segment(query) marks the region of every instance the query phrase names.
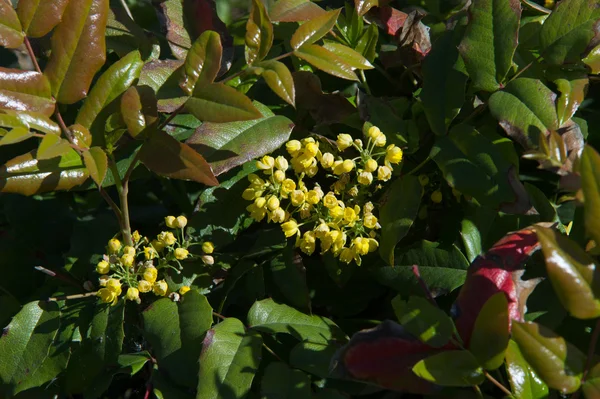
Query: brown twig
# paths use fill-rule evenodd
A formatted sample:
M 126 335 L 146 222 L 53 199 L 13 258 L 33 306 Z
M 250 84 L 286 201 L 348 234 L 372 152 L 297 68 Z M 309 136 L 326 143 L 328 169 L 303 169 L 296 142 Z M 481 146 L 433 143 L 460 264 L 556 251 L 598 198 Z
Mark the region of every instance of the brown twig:
M 48 298 L 47 301 L 57 301 L 75 299 L 80 299 L 98 295 L 96 291 L 93 292 L 89 292 L 81 294 L 77 294 L 60 296 Z
M 161 124 L 158 129 L 160 130 L 167 126 L 175 117 L 176 116 L 184 109 L 184 105 L 182 105 L 179 107 L 171 113 L 167 119 L 162 123 Z
M 25 35 L 24 42 L 25 46 L 35 68 L 38 73 L 42 73 L 41 69 L 37 61 L 35 54 L 28 38 Z
M 81 284 L 75 280 L 73 278 L 63 274 L 46 268 L 42 266 L 35 266 L 34 269 L 43 273 L 51 277 L 59 279 L 69 284 L 78 288 L 81 288 Z
M 510 397 L 512 396 L 512 394 L 510 390 L 509 390 L 499 382 L 486 371 L 484 371 L 484 374 L 489 381 L 490 381 L 499 388 L 502 392 Z

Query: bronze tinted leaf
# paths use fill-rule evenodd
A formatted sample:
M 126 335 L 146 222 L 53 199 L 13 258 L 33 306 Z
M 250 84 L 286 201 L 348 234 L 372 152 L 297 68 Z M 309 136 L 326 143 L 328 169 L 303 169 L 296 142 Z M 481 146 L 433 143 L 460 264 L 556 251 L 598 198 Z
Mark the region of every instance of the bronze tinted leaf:
M 53 114 L 55 107 L 55 102 L 52 98 L 49 82 L 45 76 L 38 72 L 4 68 L 0 68 L 0 108 L 11 109 L 17 111 L 34 111 L 49 116 Z
M 294 55 L 306 61 L 317 68 L 332 75 L 345 79 L 359 81 L 351 66 L 347 64 L 344 60 L 325 48 L 316 45 L 308 44 L 299 49 L 294 51 Z
M 188 52 L 185 60 L 183 72 L 183 79 L 180 84 L 182 88 L 188 95 L 192 93 L 196 84 L 207 84 L 212 83 L 217 76 L 221 67 L 222 47 L 219 34 L 213 31 L 205 31 L 193 44 L 191 49 Z
M 258 119 L 262 115 L 254 106 L 248 97 L 233 88 L 220 83 L 213 83 L 200 86 L 196 86 L 193 97 L 189 98 L 185 105 L 186 109 L 197 118 L 202 121 L 215 122 L 227 122 Z
M 101 68 L 106 59 L 105 32 L 107 22 L 109 6 L 109 0 L 79 0 L 77 1 L 70 1 L 63 15 L 62 21 L 54 31 L 51 42 L 51 55 L 44 72 L 50 81 L 52 92 L 58 102 L 70 104 L 80 100 L 86 96 L 95 73 Z
M 182 73 L 183 62 L 175 60 L 156 60 L 145 64 L 142 70 L 138 84 L 140 86 L 148 86 L 152 88 L 156 94 L 158 102 L 158 111 L 170 113 L 174 111 L 186 102 L 187 97 L 185 93 L 179 85 L 180 78 Z
M 100 147 L 92 147 L 87 151 L 83 152 L 82 156 L 86 167 L 89 172 L 90 176 L 94 181 L 98 187 L 101 187 L 103 181 L 107 171 L 108 167 L 108 162 L 106 154 Z
M 253 0 L 251 12 L 246 26 L 245 45 L 245 56 L 247 64 L 250 65 L 265 58 L 271 48 L 273 40 L 273 26 L 267 14 L 262 0 Z
M 68 127 L 73 137 L 74 144 L 82 148 L 90 148 L 92 141 L 92 137 L 90 131 L 86 128 L 79 124 L 75 124 Z
M 4 0 L 0 2 L 0 45 L 9 48 L 17 48 L 23 43 L 24 39 L 21 24 L 17 15 L 10 2 Z
M 24 31 L 28 36 L 36 38 L 44 36 L 52 30 L 61 20 L 64 11 L 69 0 L 19 0 L 17 8 L 17 13 L 22 25 Z
M 121 99 L 121 114 L 127 128 L 131 136 L 135 138 L 145 130 L 148 126 L 153 124 L 158 119 L 158 114 L 156 104 L 156 98 L 153 91 L 148 86 L 142 87 L 130 87 L 123 95 Z

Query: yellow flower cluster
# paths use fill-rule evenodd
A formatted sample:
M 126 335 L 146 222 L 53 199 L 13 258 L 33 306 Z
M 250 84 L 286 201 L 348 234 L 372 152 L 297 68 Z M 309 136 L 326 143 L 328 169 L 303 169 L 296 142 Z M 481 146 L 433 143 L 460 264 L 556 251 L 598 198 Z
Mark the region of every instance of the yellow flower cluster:
M 375 126 L 365 129 L 366 146 L 361 139 L 355 139 L 347 133 L 338 135 L 335 147 L 329 146 L 330 151 L 323 151 L 327 143 L 322 145 L 311 137 L 300 140 L 289 140 L 285 146 L 290 158 L 266 156 L 257 161 L 257 167 L 264 175 L 251 174 L 247 177 L 251 185 L 241 194 L 244 199 L 253 202 L 247 208 L 252 218 L 258 221 L 265 219 L 270 222 L 279 223 L 286 237 L 296 237 L 296 246 L 307 255 L 314 254 L 319 240 L 321 253 L 331 252 L 343 262 L 348 263 L 354 261 L 360 265 L 362 256 L 378 249 L 377 231 L 380 227 L 372 204 L 368 199 L 379 186 L 372 187 L 374 182 L 385 182 L 391 179 L 394 164 L 402 162 L 403 150 L 393 144 L 386 145 L 386 136 Z M 326 194 L 319 183 L 310 184 L 305 180 L 313 178 L 322 182 L 329 178 L 334 180 Z M 354 149 L 354 157 L 343 157 Z
M 174 231 L 163 231 L 153 240 L 143 237 L 136 231 L 132 235 L 133 246 L 123 245 L 116 237 L 108 241 L 106 253 L 96 267 L 96 272 L 100 274 L 99 283 L 101 287 L 96 294 L 103 302 L 115 305 L 123 291 L 122 286 L 126 286 L 127 290 L 125 294 L 125 299 L 140 303 L 140 293 L 147 293 L 151 292 L 159 296 L 165 296 L 170 292 L 168 284 L 164 277 L 167 270 L 172 269 L 178 274 L 182 268 L 181 261 L 192 257 L 188 249 L 193 244 L 185 239 L 185 229 L 187 222 L 186 216 L 166 216 L 165 225 Z M 204 254 L 201 258 L 206 264 L 213 264 L 214 260 L 211 255 L 214 250 L 214 245 L 210 242 L 203 242 L 202 247 Z M 179 294 L 183 295 L 191 289 L 187 285 L 179 288 Z M 163 275 L 159 280 L 159 273 Z M 177 269 L 173 264 L 178 265 Z

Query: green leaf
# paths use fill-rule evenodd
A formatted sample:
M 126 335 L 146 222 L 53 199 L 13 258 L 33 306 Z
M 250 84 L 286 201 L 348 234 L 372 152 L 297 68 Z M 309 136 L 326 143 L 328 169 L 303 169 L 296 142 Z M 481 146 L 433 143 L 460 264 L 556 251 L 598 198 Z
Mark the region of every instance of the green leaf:
M 582 387 L 583 392 L 586 399 L 593 399 L 597 398 L 600 393 L 600 363 L 596 363 L 589 371 L 586 375 L 585 381 Z
M 28 196 L 45 192 L 59 190 L 68 190 L 83 183 L 89 176 L 88 172 L 83 165 L 81 158 L 75 150 L 70 150 L 59 158 L 48 160 L 38 160 L 34 151 L 18 156 L 9 161 L 0 168 L 0 191 L 4 192 L 17 193 Z
M 237 318 L 228 318 L 208 331 L 204 340 L 201 355 L 199 360 L 200 366 L 196 399 L 241 398 L 248 394 L 254 377 L 256 373 L 261 359 L 262 339 L 259 333 L 251 331 L 246 332 L 243 324 Z
M 261 61 L 266 57 L 272 45 L 274 35 L 273 30 L 273 26 L 269 19 L 262 0 L 253 0 L 249 18 L 246 25 L 245 44 L 245 58 L 248 65 L 251 65 L 256 62 Z
M 261 397 L 265 399 L 305 399 L 311 397 L 311 382 L 309 377 L 303 371 L 292 369 L 286 364 L 281 362 L 272 362 L 266 368 L 261 383 Z
M 44 36 L 50 32 L 61 20 L 64 11 L 69 0 L 56 0 L 52 1 L 38 0 L 19 0 L 17 8 L 17 13 L 23 29 L 27 36 L 36 38 Z
M 154 124 L 158 118 L 157 101 L 154 93 L 148 86 L 142 87 L 131 87 L 122 95 L 120 106 L 121 115 L 129 133 L 132 137 L 136 138 L 142 134 L 146 128 Z
M 482 239 L 481 234 L 478 228 L 474 222 L 468 219 L 463 219 L 461 222 L 461 229 L 460 233 L 467 257 L 469 262 L 473 262 L 477 256 L 483 253 L 482 246 Z
M 588 55 L 583 59 L 583 61 L 589 68 L 591 73 L 594 74 L 599 74 L 600 72 L 600 45 L 598 45 L 593 49 L 592 49 Z
M 433 131 L 438 135 L 444 135 L 453 120 L 458 114 L 465 101 L 465 93 L 467 78 L 464 65 L 456 46 L 456 33 L 452 31 L 447 31 L 434 43 L 432 49 L 422 62 L 423 84 L 420 97 L 422 101 L 426 116 Z
M 22 31 L 22 27 L 16 12 L 13 8 L 11 2 L 2 1 L 0 4 L 0 46 L 3 46 L 7 48 L 18 48 L 23 42 L 25 37 Z
M 184 74 L 180 85 L 187 94 L 191 95 L 196 85 L 201 85 L 213 83 L 219 72 L 221 65 L 222 52 L 223 50 L 220 37 L 217 32 L 207 30 L 200 35 L 194 42 L 186 57 L 183 70 Z
M 360 39 L 358 41 L 356 45 L 355 50 L 362 54 L 369 62 L 373 63 L 376 57 L 376 53 L 379 36 L 379 32 L 378 28 L 376 24 L 371 24 L 364 32 Z
M 87 151 L 83 152 L 82 155 L 85 165 L 89 172 L 90 176 L 94 181 L 98 187 L 102 187 L 102 183 L 106 175 L 108 167 L 108 159 L 106 154 L 102 148 L 98 147 L 92 147 Z
M 43 74 L 31 71 L 24 71 L 0 67 L 0 108 L 7 109 L 11 109 L 15 111 L 33 111 L 50 117 L 54 112 L 55 106 L 55 102 L 52 98 L 49 82 Z
M 180 142 L 162 130 L 152 131 L 148 140 L 144 142 L 140 150 L 140 160 L 150 170 L 160 175 L 178 179 L 195 181 L 201 183 L 211 186 L 219 185 L 213 173 L 210 166 L 202 156 L 186 144 Z
M 340 13 L 341 9 L 333 10 L 327 12 L 322 15 L 315 17 L 302 24 L 294 33 L 290 41 L 291 47 L 295 50 L 297 50 L 304 46 L 310 45 L 321 39 L 324 36 L 333 28 Z
M 392 301 L 392 306 L 399 322 L 409 333 L 416 337 L 424 343 L 436 348 L 446 345 L 452 336 L 454 329 L 453 321 L 447 316 L 445 312 L 431 303 L 427 299 L 420 297 L 410 297 L 408 301 L 404 301 L 400 296 L 396 296 Z
M 310 311 L 310 297 L 308 287 L 306 281 L 306 270 L 303 264 L 301 256 L 295 252 L 293 246 L 288 245 L 283 252 L 271 260 L 270 265 L 271 274 L 274 282 L 281 292 L 291 305 L 306 311 Z
M 109 6 L 109 0 L 82 0 L 69 2 L 63 14 L 61 22 L 53 33 L 51 41 L 51 55 L 44 71 L 52 87 L 52 93 L 59 103 L 71 104 L 80 100 L 86 96 L 94 75 L 104 64 L 106 57 L 105 35 Z
M 318 343 L 326 343 L 334 339 L 342 339 L 345 337 L 342 331 L 331 320 L 321 316 L 304 314 L 286 305 L 276 303 L 271 299 L 266 299 L 254 303 L 248 314 L 248 323 L 251 328 L 260 331 L 273 334 L 278 333 L 285 333 L 293 335 L 296 339 Z
M 292 75 L 288 68 L 281 62 L 272 60 L 268 60 L 256 64 L 255 67 L 264 69 L 261 75 L 272 91 L 285 101 L 295 107 L 295 89 Z
M 556 95 L 538 79 L 524 78 L 519 78 L 510 82 L 504 89 L 493 94 L 489 100 L 490 111 L 508 135 L 526 148 L 532 148 L 537 144 L 539 134 L 544 134 L 549 130 L 558 130 L 558 119 L 554 103 Z
M 435 296 L 441 294 L 448 293 L 461 286 L 465 280 L 469 263 L 459 249 L 453 245 L 448 248 L 441 247 L 439 243 L 424 240 L 397 254 L 394 265 L 377 267 L 373 272 L 379 283 L 390 287 L 403 294 L 424 295 L 412 270 L 413 265 L 418 265 L 421 277 Z
M 326 11 L 310 0 L 278 0 L 269 10 L 269 15 L 272 21 L 277 22 L 300 22 L 315 18 L 326 14 Z
M 581 351 L 551 330 L 537 323 L 527 322 L 522 323 L 512 320 L 512 338 L 517 344 L 525 360 L 539 376 L 550 388 L 558 390 L 563 394 L 572 393 L 579 389 L 581 378 L 585 363 L 586 357 Z
M 359 81 L 351 66 L 346 63 L 345 60 L 339 57 L 332 52 L 322 47 L 316 45 L 308 44 L 299 49 L 294 51 L 294 55 L 306 61 L 317 68 L 334 76 L 349 80 Z
M 68 141 L 64 139 L 57 135 L 52 134 L 48 134 L 43 137 L 40 143 L 37 152 L 37 160 L 46 160 L 62 156 L 69 152 L 71 148 Z
M 589 82 L 588 75 L 584 72 L 570 72 L 564 71 L 557 76 L 553 76 L 552 79 L 560 93 L 560 96 L 557 101 L 557 107 L 558 125 L 563 126 L 566 122 L 570 120 L 584 100 Z
M 593 259 L 576 243 L 557 231 L 540 227 L 535 227 L 545 260 L 547 273 L 556 293 L 562 304 L 569 313 L 575 317 L 583 319 L 590 319 L 600 316 L 600 289 L 599 272 Z
M 500 86 L 512 65 L 512 61 L 518 42 L 518 32 L 521 13 L 521 6 L 519 0 L 474 0 L 471 5 L 469 12 L 470 19 L 463 40 L 458 48 L 464 60 L 466 68 L 476 90 L 495 92 Z
M 510 340 L 506 352 L 506 368 L 513 394 L 516 398 L 529 399 L 546 399 L 548 396 L 548 387 L 532 369 L 528 362 L 524 358 L 518 346 L 515 341 Z
M 140 75 L 138 86 L 148 86 L 152 88 L 156 94 L 158 100 L 157 109 L 161 112 L 173 112 L 185 103 L 187 97 L 185 93 L 179 85 L 180 78 L 183 71 L 183 62 L 175 60 L 156 60 L 145 64 Z
M 30 302 L 24 306 L 4 329 L 0 338 L 0 357 L 2 361 L 0 365 L 0 380 L 3 384 L 10 385 L 13 394 L 20 391 L 20 384 L 26 384 L 30 386 L 42 385 L 54 377 L 46 378 L 36 374 L 48 356 L 59 328 L 59 317 L 60 313 L 56 304 L 51 302 Z
M 13 128 L 18 127 L 25 127 L 45 133 L 57 135 L 60 135 L 61 131 L 59 126 L 45 115 L 34 112 L 25 111 L 2 110 L 4 111 L 0 111 L 0 126 Z
M 300 342 L 290 351 L 289 358 L 289 362 L 292 367 L 300 369 L 317 376 L 323 378 L 329 377 L 330 373 L 329 365 L 338 348 L 334 345 L 320 343 L 304 342 Z
M 211 83 L 213 84 L 197 85 L 195 89 L 193 96 L 186 101 L 185 106 L 186 110 L 203 122 L 214 122 L 218 123 L 258 119 L 263 115 L 256 109 L 248 97 L 233 88 L 220 83 Z
M 391 265 L 394 265 L 394 250 L 396 246 L 401 239 L 406 236 L 416 217 L 419 209 L 423 190 L 416 176 L 405 176 L 396 180 L 390 187 L 387 193 L 387 197 L 380 209 L 381 238 L 380 241 L 379 252 L 382 258 Z
M 368 12 L 372 7 L 380 7 L 379 0 L 354 0 L 354 2 L 358 15 L 362 16 Z M 382 5 L 385 4 L 384 2 Z
M 135 51 L 130 53 L 113 64 L 103 73 L 94 86 L 80 109 L 76 119 L 76 123 L 90 129 L 100 112 L 126 91 L 140 75 L 143 64 L 139 51 Z
M 584 197 L 585 227 L 587 233 L 596 243 L 600 243 L 600 154 L 587 144 L 581 156 L 579 167 L 581 178 L 581 185 Z
M 368 60 L 360 53 L 347 46 L 334 42 L 327 41 L 322 47 L 336 55 L 344 61 L 348 65 L 352 68 L 364 70 L 374 68 Z
M 255 102 L 254 106 L 261 114 L 261 118 L 248 121 L 221 123 L 203 123 L 186 142 L 204 156 L 211 165 L 213 171 L 217 176 L 237 166 L 274 151 L 287 141 L 294 126 L 291 120 L 281 115 L 275 116 L 270 109 L 262 104 Z
M 413 368 L 413 372 L 418 376 L 426 380 L 442 386 L 471 386 L 478 385 L 484 381 L 485 377 L 482 369 L 477 360 L 469 351 L 463 350 L 449 350 L 451 351 L 442 352 L 419 361 Z
M 191 388 L 195 386 L 198 370 L 198 358 L 202 350 L 202 339 L 213 323 L 212 309 L 206 298 L 195 289 L 186 293 L 181 302 L 177 303 L 168 298 L 163 298 L 156 301 L 142 313 L 144 324 L 144 335 L 152 347 L 154 356 L 157 360 L 160 369 L 166 372 L 175 383 Z
M 581 56 L 594 38 L 597 22 L 600 17 L 600 10 L 596 0 L 569 0 L 560 2 L 548 17 L 544 23 L 540 33 L 540 49 L 545 61 L 551 64 L 558 65 L 566 63 L 577 63 L 581 60 Z
M 17 127 L 8 132 L 0 128 L 0 136 L 2 136 L 0 140 L 0 146 L 13 144 L 21 142 L 33 137 L 33 133 L 32 133 L 25 127 Z
M 494 370 L 500 367 L 504 361 L 504 357 L 509 341 L 509 324 L 508 301 L 504 292 L 498 292 L 490 297 L 485 303 L 478 314 L 469 343 L 469 350 L 477 359 L 484 369 L 489 370 Z

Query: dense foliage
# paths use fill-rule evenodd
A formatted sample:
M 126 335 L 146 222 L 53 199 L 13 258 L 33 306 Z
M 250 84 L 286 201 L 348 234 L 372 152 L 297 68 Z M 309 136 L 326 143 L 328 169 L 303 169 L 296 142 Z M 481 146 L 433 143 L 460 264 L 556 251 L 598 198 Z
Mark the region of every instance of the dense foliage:
M 552 397 L 600 398 L 600 359 L 595 348 L 600 332 L 600 250 L 600 157 L 595 132 L 600 130 L 600 3 L 596 0 L 535 1 L 531 0 L 250 0 L 0 0 L 0 325 L 0 398 L 314 398 L 318 399 L 411 397 L 536 399 Z

